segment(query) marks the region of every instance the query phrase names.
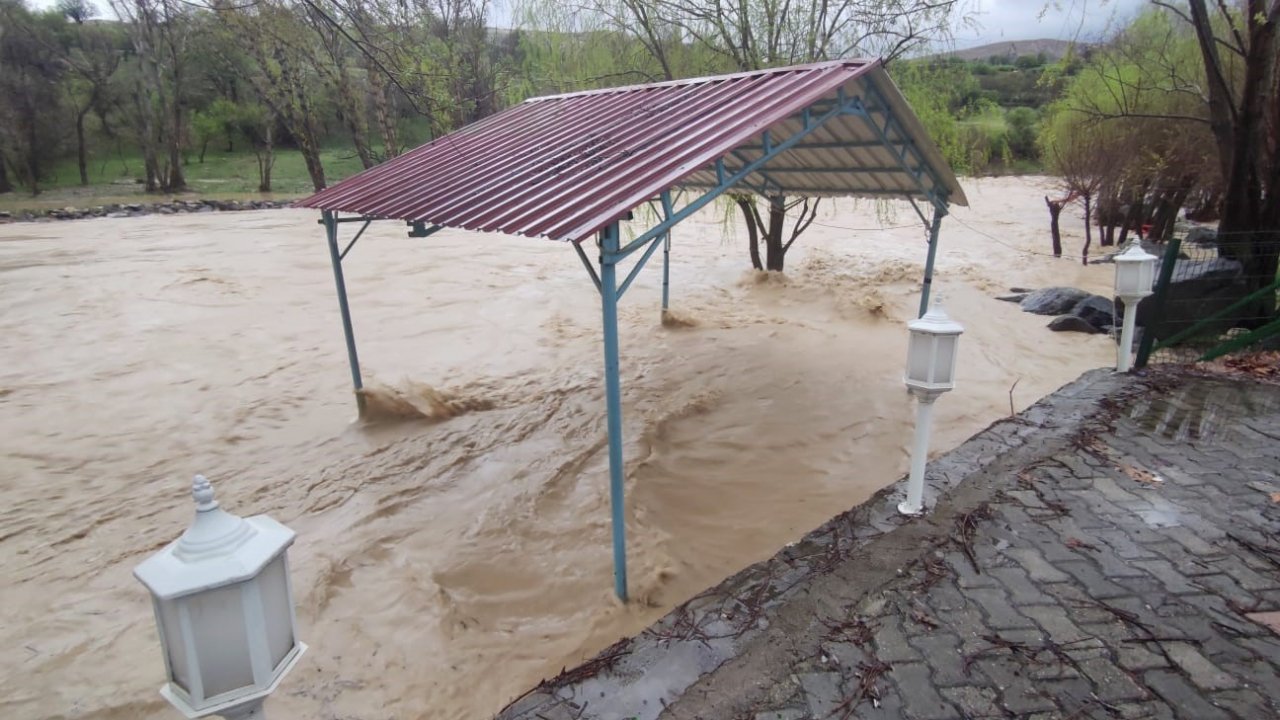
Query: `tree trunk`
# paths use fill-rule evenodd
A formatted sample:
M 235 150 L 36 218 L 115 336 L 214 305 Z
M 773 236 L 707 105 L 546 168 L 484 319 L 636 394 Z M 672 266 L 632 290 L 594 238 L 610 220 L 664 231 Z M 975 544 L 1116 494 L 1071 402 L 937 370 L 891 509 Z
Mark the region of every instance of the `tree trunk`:
M 1059 221 L 1061 212 L 1063 207 L 1063 203 L 1053 201 L 1046 195 L 1045 200 L 1051 216 L 1051 224 L 1050 228 L 1051 232 L 1052 246 L 1054 257 L 1061 257 L 1062 253 L 1062 248 L 1060 226 Z
M 8 175 L 7 166 L 7 161 L 3 153 L 4 152 L 0 152 L 0 194 L 12 192 L 14 188 Z
M 181 103 L 175 95 L 173 102 L 171 130 L 168 137 L 169 172 L 167 184 L 167 189 L 171 192 L 178 192 L 186 189 L 185 179 L 183 171 L 181 152 L 183 142 L 184 128 Z
M 784 270 L 785 256 L 786 250 L 784 246 L 783 235 L 786 215 L 785 196 L 773 195 L 768 197 L 769 205 L 769 218 L 768 229 L 765 237 L 766 253 L 765 264 L 767 270 L 780 272 Z
M 757 215 L 754 208 L 753 199 L 746 196 L 737 196 L 735 200 L 743 216 L 747 228 L 749 245 L 748 246 L 750 260 L 754 269 L 760 271 L 764 270 L 759 251 L 759 228 L 757 222 Z
M 374 107 L 375 117 L 381 132 L 384 150 L 384 159 L 391 159 L 399 154 L 396 117 L 390 110 L 390 105 L 386 85 L 379 69 L 374 67 L 370 61 L 367 65 L 368 76 Z
M 260 180 L 259 191 L 265 193 L 271 191 L 271 174 L 274 162 L 273 126 L 275 121 L 269 121 L 265 125 L 263 140 L 260 147 L 255 148 L 258 160 Z
M 86 144 L 84 125 L 85 116 L 88 111 L 88 106 L 77 114 L 76 121 L 77 153 L 77 162 L 81 185 L 85 186 L 89 185 L 89 179 L 87 169 Z
M 1089 250 L 1092 243 L 1092 232 L 1091 228 L 1092 222 L 1092 196 L 1086 193 L 1083 197 L 1083 201 L 1085 212 L 1085 228 L 1086 240 L 1083 248 L 1082 257 L 1083 264 L 1087 266 Z

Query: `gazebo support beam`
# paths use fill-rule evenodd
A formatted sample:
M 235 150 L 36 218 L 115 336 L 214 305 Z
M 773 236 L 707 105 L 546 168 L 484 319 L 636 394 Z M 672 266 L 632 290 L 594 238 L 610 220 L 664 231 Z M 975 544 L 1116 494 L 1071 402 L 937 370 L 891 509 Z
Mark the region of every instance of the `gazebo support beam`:
M 929 306 L 934 267 L 942 218 L 947 214 L 945 202 L 935 208 L 932 222 L 929 229 L 928 247 L 919 310 L 919 317 L 923 317 L 928 310 Z
M 366 400 L 362 391 L 363 387 L 346 288 L 342 262 L 342 258 L 354 243 L 354 239 L 345 251 L 339 252 L 337 234 L 340 220 L 335 212 L 323 211 L 322 222 L 325 226 L 327 239 L 333 271 L 354 391 L 359 414 L 363 416 L 366 409 Z
M 622 415 L 619 364 L 619 346 L 617 305 L 619 297 L 617 282 L 617 265 L 620 240 L 619 224 L 616 220 L 600 232 L 600 286 L 602 302 L 605 384 L 610 482 L 610 497 L 615 590 L 617 597 L 625 603 L 628 597 L 625 532 L 625 495 L 622 447 Z
M 670 253 L 671 243 L 671 234 L 669 229 L 664 235 L 662 291 L 662 310 L 664 314 L 669 308 Z M 661 202 L 665 219 L 670 219 L 673 210 L 670 190 L 666 190 L 661 193 Z

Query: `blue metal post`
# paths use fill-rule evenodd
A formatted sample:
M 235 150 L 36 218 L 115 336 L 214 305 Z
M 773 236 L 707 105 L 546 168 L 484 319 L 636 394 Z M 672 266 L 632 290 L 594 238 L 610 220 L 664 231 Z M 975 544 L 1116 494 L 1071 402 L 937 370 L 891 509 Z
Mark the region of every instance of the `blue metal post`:
M 616 264 L 619 259 L 620 231 L 618 223 L 614 221 L 601 232 L 600 263 L 601 294 L 602 298 L 609 467 L 610 473 L 610 494 L 614 564 L 615 594 L 624 602 L 628 600 L 625 537 L 625 496 L 622 445 L 622 415 L 619 370 L 619 347 L 617 309 L 618 302 Z
M 929 233 L 928 247 L 919 312 L 921 318 L 928 311 L 934 267 L 942 218 L 946 213 L 942 206 L 935 207 L 935 209 Z
M 669 261 L 671 242 L 670 229 L 664 236 L 662 295 L 662 309 L 665 314 L 669 307 L 669 288 L 670 270 Z M 672 213 L 672 203 L 669 189 L 663 192 L 661 197 L 664 213 L 664 220 L 669 220 Z
M 671 243 L 670 232 L 668 231 L 664 238 L 663 265 L 662 296 L 662 309 L 665 313 L 669 307 L 669 284 L 670 268 L 669 264 L 670 258 L 670 247 Z
M 362 381 L 349 308 L 341 257 L 337 239 L 338 220 L 334 212 L 324 211 L 323 217 L 332 264 L 352 379 L 359 414 L 363 417 L 365 410 L 365 399 L 362 392 Z

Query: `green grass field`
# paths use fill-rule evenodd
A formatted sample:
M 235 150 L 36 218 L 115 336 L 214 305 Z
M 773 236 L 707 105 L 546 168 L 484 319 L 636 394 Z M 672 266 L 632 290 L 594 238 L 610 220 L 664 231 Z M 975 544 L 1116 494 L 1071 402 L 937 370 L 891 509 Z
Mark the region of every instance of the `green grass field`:
M 141 155 L 135 151 L 113 152 L 103 150 L 91 156 L 88 164 L 90 186 L 81 186 L 74 156 L 59 162 L 43 183 L 41 194 L 34 197 L 22 189 L 0 196 L 0 211 L 40 210 L 70 206 L 85 207 L 117 203 L 161 202 L 174 196 L 147 194 L 139 182 L 143 165 Z M 188 188 L 188 192 L 177 197 L 189 199 L 285 199 L 304 196 L 313 191 L 301 153 L 294 149 L 281 147 L 276 154 L 272 176 L 273 193 L 257 193 L 258 180 L 257 160 L 251 151 L 226 152 L 224 148 L 211 148 L 206 152 L 205 163 L 199 163 L 197 153 L 191 153 L 184 167 Z M 349 146 L 338 146 L 322 150 L 322 160 L 329 184 L 358 172 L 362 168 L 359 159 Z

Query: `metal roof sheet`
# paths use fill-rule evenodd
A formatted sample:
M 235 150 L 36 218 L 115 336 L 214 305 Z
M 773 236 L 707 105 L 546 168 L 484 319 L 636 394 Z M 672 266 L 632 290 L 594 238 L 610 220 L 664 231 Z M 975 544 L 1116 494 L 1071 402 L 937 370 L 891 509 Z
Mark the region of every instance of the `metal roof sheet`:
M 834 196 L 893 195 L 926 198 L 920 187 L 945 195 L 948 204 L 968 204 L 956 178 L 879 61 L 848 60 L 535 98 L 453 132 L 299 201 L 298 206 L 450 227 L 576 241 L 583 240 L 661 192 L 677 186 L 708 187 L 717 184 L 716 160 L 742 164 L 763 156 L 762 132 L 781 139 L 803 129 L 802 111 L 822 101 L 873 95 L 888 107 L 864 103 L 877 112 L 889 111 L 898 124 L 897 147 L 913 146 L 925 162 L 919 178 L 905 167 L 866 117 L 838 115 L 747 178 L 748 182 L 790 195 Z

